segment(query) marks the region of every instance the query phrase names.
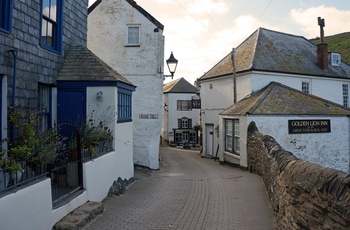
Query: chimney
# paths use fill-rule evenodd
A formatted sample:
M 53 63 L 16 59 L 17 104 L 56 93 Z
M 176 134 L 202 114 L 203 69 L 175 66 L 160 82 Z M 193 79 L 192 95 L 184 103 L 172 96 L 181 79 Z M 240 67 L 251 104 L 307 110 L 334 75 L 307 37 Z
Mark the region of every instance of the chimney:
M 325 20 L 320 17 L 318 17 L 318 24 L 320 27 L 320 39 L 321 43 L 317 45 L 317 63 L 320 68 L 324 71 L 327 71 L 328 69 L 328 44 L 324 42 L 324 32 L 323 28 L 325 27 Z

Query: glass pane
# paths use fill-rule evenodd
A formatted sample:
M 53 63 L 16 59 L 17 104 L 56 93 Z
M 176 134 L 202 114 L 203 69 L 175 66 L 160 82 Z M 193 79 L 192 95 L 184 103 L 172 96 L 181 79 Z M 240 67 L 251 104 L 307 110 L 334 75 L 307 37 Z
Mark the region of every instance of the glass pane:
M 50 13 L 50 19 L 56 22 L 57 16 L 57 0 L 51 0 Z
M 128 27 L 128 44 L 139 44 L 139 27 Z
M 50 7 L 50 0 L 42 0 L 42 11 L 43 15 L 47 16 L 45 17 L 50 17 L 50 9 L 49 11 Z

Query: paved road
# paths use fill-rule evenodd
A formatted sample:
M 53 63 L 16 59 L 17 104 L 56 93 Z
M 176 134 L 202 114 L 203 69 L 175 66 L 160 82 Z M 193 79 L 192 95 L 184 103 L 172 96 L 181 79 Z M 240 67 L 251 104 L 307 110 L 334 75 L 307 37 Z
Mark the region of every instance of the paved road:
M 211 159 L 203 158 L 195 151 L 177 149 L 166 147 L 161 147 L 161 153 L 160 170 L 151 172 L 149 176 L 140 177 L 122 196 L 107 198 L 104 202 L 105 212 L 83 229 L 90 230 L 108 230 L 112 229 L 147 230 L 177 229 L 200 230 L 204 229 L 213 230 L 274 230 L 274 219 L 272 211 L 264 185 L 260 177 L 254 174 L 225 165 L 220 164 Z M 145 174 L 139 171 L 135 174 L 136 178 Z

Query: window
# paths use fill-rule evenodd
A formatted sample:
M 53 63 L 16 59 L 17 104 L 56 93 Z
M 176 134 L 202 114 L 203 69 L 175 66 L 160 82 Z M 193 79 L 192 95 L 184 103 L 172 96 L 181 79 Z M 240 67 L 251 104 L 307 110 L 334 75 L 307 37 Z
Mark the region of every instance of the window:
M 6 33 L 10 33 L 11 32 L 12 16 L 12 0 L 1 0 L 0 3 L 0 31 L 2 31 Z
M 192 129 L 192 119 L 186 118 L 188 117 L 185 117 L 178 119 L 178 128 L 181 129 Z
M 185 111 L 192 110 L 192 104 L 191 100 L 178 100 L 177 103 L 177 110 L 180 111 Z
M 334 66 L 340 66 L 341 64 L 341 55 L 338 53 L 331 53 L 331 65 Z
M 132 121 L 132 97 L 131 92 L 127 92 L 124 90 L 119 90 L 118 93 L 118 122 L 125 122 Z
M 139 46 L 140 44 L 140 26 L 136 25 L 129 25 L 128 27 L 127 44 L 127 45 L 132 46 Z
M 189 141 L 193 143 L 197 143 L 197 137 L 196 133 L 191 132 L 190 135 L 189 139 L 190 137 Z
M 349 107 L 349 86 L 348 84 L 344 84 L 342 85 L 343 97 L 343 106 Z
M 177 143 L 181 143 L 182 141 L 182 133 L 177 133 L 179 132 L 175 133 L 175 142 Z
M 50 100 L 51 91 L 50 87 L 43 85 L 39 85 L 38 88 L 38 113 L 40 116 L 39 130 L 41 131 L 45 131 L 46 130 L 50 127 Z
M 240 150 L 239 141 L 239 120 L 235 120 L 227 119 L 225 121 L 225 151 L 226 151 L 239 155 Z
M 61 52 L 62 33 L 61 29 L 62 25 L 63 0 L 42 0 L 42 4 L 41 35 L 41 46 L 52 51 Z
M 305 81 L 303 82 L 302 83 L 302 92 L 306 93 L 310 93 L 309 86 L 309 82 Z

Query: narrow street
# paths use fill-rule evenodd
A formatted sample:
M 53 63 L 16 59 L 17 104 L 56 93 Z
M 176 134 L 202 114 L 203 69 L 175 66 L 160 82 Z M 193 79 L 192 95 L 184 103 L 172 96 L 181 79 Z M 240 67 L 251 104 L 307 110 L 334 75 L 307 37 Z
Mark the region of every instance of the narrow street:
M 127 229 L 134 230 L 186 229 L 190 230 L 203 229 L 213 230 L 217 229 L 234 230 L 274 230 L 274 217 L 262 179 L 258 176 L 242 170 L 225 165 L 220 165 L 218 161 L 206 158 L 201 158 L 198 151 L 182 150 L 163 146 L 159 149 L 161 153 L 160 170 L 151 172 L 141 169 L 135 171 L 136 182 L 120 197 L 109 197 L 104 200 L 105 211 L 83 229 L 91 230 Z

